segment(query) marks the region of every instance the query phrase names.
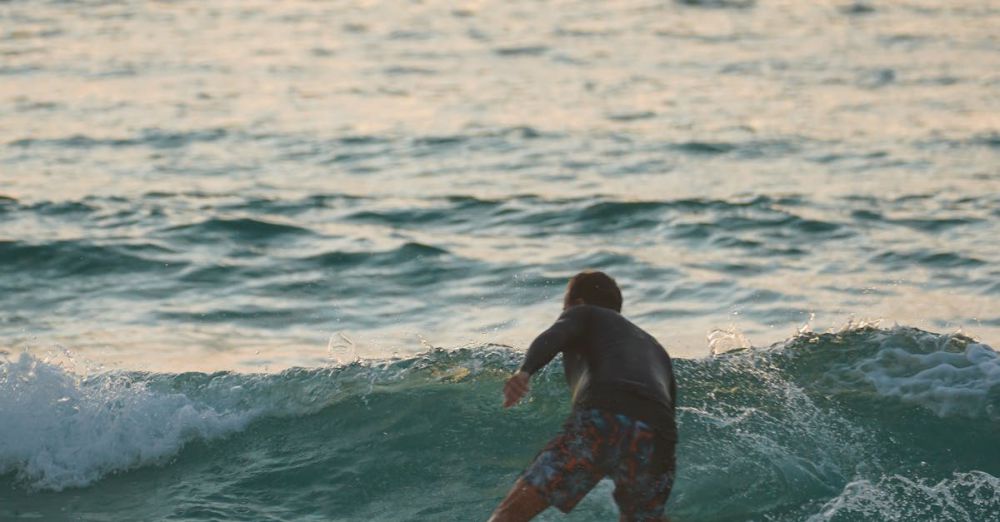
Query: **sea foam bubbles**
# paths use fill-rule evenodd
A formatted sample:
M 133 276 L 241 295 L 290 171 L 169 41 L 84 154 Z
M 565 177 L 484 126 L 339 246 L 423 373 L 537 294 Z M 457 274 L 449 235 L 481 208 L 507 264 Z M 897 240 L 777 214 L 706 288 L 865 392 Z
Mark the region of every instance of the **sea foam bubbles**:
M 159 463 L 174 455 L 187 443 L 196 439 L 212 439 L 240 430 L 257 415 L 254 411 L 220 411 L 180 393 L 166 393 L 151 390 L 145 383 L 136 381 L 123 374 L 107 373 L 87 378 L 74 375 L 61 367 L 23 353 L 13 360 L 0 363 L 0 474 L 14 473 L 33 488 L 56 490 L 84 486 L 108 474 L 122 471 L 146 464 Z
M 962 349 L 948 349 L 940 343 L 949 343 L 950 337 L 910 331 L 908 337 L 900 337 L 891 330 L 881 334 L 880 347 L 873 355 L 860 359 L 853 364 L 850 370 L 857 377 L 873 386 L 879 395 L 896 398 L 905 403 L 914 404 L 929 410 L 941 417 L 963 417 L 1000 420 L 1000 355 L 982 343 L 970 342 Z

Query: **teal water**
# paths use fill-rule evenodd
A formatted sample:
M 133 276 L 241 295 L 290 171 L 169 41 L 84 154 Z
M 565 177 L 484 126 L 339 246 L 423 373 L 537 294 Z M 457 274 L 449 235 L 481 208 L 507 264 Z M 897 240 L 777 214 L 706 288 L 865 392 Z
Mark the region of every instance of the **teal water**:
M 801 1 L 578 1 L 388 2 L 0 1 L 0 519 L 481 520 L 560 422 L 569 400 L 554 367 L 526 406 L 507 413 L 498 408 L 499 386 L 533 336 L 555 319 L 566 278 L 584 267 L 608 270 L 623 286 L 626 315 L 658 338 L 678 360 L 682 394 L 680 478 L 669 508 L 678 520 L 988 520 L 997 510 L 997 340 L 1000 336 L 1000 85 L 996 6 L 977 0 Z M 606 483 L 569 520 L 614 519 Z
M 541 375 L 527 404 L 504 413 L 498 407 L 503 380 L 518 365 L 520 354 L 505 347 L 485 346 L 459 350 L 433 350 L 420 356 L 318 369 L 294 368 L 277 374 L 105 372 L 82 378 L 27 355 L 2 366 L 0 414 L 9 421 L 0 430 L 0 517 L 5 519 L 86 520 L 484 520 L 543 441 L 554 434 L 567 410 L 561 369 L 552 366 Z M 876 521 L 895 520 L 990 520 L 1000 509 L 1000 447 L 995 443 L 1000 415 L 1000 356 L 991 348 L 965 337 L 940 335 L 913 329 L 861 327 L 837 333 L 803 335 L 765 349 L 739 350 L 707 359 L 677 361 L 682 401 L 677 485 L 668 508 L 676 520 Z M 616 519 L 609 483 L 602 482 L 568 520 Z M 563 519 L 561 514 L 547 513 L 542 520 Z

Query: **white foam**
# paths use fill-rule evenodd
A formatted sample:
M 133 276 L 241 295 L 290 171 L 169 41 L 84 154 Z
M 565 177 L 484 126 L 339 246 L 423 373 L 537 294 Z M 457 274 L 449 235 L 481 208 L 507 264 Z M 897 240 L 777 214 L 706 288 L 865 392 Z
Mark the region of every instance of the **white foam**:
M 1000 479 L 982 471 L 955 472 L 952 477 L 933 483 L 918 481 L 899 475 L 886 476 L 876 481 L 860 479 L 848 483 L 839 494 L 831 499 L 815 514 L 806 522 L 818 522 L 856 518 L 859 514 L 866 519 L 892 521 L 927 520 L 963 520 L 979 522 L 1000 507 Z
M 751 348 L 752 344 L 748 338 L 733 325 L 729 328 L 725 329 L 713 329 L 707 336 L 710 355 L 718 355 L 727 352 L 742 349 Z
M 108 474 L 122 471 L 146 464 L 158 463 L 178 453 L 185 444 L 195 439 L 212 439 L 240 430 L 258 414 L 253 411 L 220 411 L 191 399 L 184 394 L 156 392 L 119 374 L 105 374 L 85 379 L 67 372 L 62 368 L 22 353 L 16 361 L 0 361 L 0 474 L 15 473 L 34 488 L 56 490 L 87 485 Z
M 859 360 L 851 369 L 873 386 L 880 395 L 898 398 L 904 402 L 921 406 L 942 417 L 955 416 L 978 418 L 1000 419 L 1000 356 L 988 346 L 973 342 L 966 345 L 964 352 L 943 351 L 942 346 L 932 350 L 914 350 L 889 332 L 875 356 Z M 927 339 L 915 339 L 919 343 L 928 342 L 947 343 L 949 337 L 926 334 Z

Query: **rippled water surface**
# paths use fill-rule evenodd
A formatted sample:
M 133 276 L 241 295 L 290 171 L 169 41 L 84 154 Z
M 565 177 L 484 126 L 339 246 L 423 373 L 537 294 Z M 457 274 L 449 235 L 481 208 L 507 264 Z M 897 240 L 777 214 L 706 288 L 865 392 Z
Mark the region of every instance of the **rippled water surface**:
M 707 334 L 715 329 L 733 330 L 732 343 L 769 344 L 807 324 L 820 330 L 867 318 L 995 338 L 1000 330 L 998 122 L 998 9 L 992 2 L 705 2 L 476 2 L 460 8 L 449 2 L 7 2 L 0 5 L 0 332 L 8 348 L 65 346 L 98 360 L 151 368 L 273 368 L 486 342 L 522 345 L 554 316 L 565 277 L 584 267 L 604 268 L 619 278 L 626 292 L 626 312 L 662 337 L 676 355 L 699 356 L 708 352 Z

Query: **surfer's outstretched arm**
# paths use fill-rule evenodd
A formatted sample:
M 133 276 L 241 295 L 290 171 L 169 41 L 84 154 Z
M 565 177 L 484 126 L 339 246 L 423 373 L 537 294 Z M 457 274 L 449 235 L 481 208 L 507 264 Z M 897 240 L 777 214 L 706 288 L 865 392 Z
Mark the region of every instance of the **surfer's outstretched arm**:
M 546 365 L 560 352 L 565 350 L 575 342 L 585 332 L 588 315 L 588 307 L 574 306 L 564 310 L 555 323 L 536 337 L 529 347 L 520 370 L 530 375 L 534 373 Z
M 504 389 L 504 408 L 508 408 L 514 405 L 529 392 L 530 388 L 529 382 L 531 375 L 546 365 L 560 352 L 566 349 L 581 334 L 585 324 L 586 310 L 582 307 L 572 307 L 566 309 L 552 326 L 538 336 L 531 344 L 526 354 L 525 359 L 518 372 L 513 375 L 506 383 Z

